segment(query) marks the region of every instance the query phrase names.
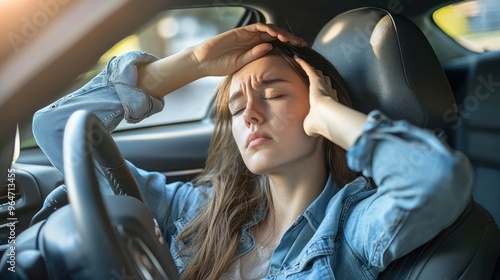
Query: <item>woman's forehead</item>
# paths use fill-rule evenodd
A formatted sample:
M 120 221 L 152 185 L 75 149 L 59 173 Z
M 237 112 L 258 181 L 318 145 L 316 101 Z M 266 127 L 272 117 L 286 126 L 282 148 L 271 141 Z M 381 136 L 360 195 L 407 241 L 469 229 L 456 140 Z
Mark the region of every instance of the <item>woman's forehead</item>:
M 282 58 L 277 56 L 265 56 L 249 63 L 233 74 L 230 85 L 229 96 L 235 94 L 240 91 L 245 87 L 250 87 L 254 89 L 258 89 L 278 81 L 293 79 L 295 75 L 298 76 L 288 63 Z

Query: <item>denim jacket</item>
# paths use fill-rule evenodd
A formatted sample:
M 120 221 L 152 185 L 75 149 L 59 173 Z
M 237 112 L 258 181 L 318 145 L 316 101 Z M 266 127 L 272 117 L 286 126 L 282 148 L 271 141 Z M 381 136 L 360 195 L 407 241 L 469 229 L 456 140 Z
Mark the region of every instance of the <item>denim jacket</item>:
M 379 273 L 393 261 L 431 239 L 450 224 L 461 214 L 469 200 L 472 181 L 472 169 L 468 160 L 461 153 L 451 150 L 430 132 L 413 126 L 404 121 L 392 121 L 379 112 L 370 112 L 362 133 L 347 153 L 349 168 L 364 174 L 340 189 L 330 176 L 322 192 L 295 221 L 282 237 L 271 258 L 267 279 L 376 279 Z M 94 112 L 111 132 L 124 119 L 129 122 L 135 123 L 163 109 L 163 102 L 144 93 L 136 87 L 137 72 L 135 64 L 153 61 L 158 58 L 142 52 L 131 52 L 112 59 L 101 73 L 83 87 L 36 112 L 33 121 L 34 135 L 39 145 L 56 168 L 63 174 L 62 145 L 64 126 L 72 112 L 83 109 Z M 190 183 L 179 182 L 166 184 L 166 178 L 162 173 L 144 171 L 128 163 L 141 188 L 147 204 L 158 222 L 181 275 L 187 264 L 179 257 L 178 246 L 173 244 L 175 237 L 197 214 L 211 194 L 212 186 L 194 186 Z M 233 258 L 238 258 L 249 252 L 255 244 L 250 228 L 251 222 L 242 227 L 238 250 Z M 100 182 L 107 184 L 106 179 L 100 178 Z M 377 187 L 372 184 L 369 176 Z

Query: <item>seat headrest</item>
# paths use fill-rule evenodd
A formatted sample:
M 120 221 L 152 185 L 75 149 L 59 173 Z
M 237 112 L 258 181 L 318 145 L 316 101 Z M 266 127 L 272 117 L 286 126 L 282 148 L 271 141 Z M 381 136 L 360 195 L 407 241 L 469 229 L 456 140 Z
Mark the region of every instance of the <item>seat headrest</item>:
M 394 120 L 404 119 L 418 126 L 434 129 L 444 129 L 456 119 L 456 105 L 453 94 L 445 74 L 431 46 L 422 32 L 412 21 L 399 15 L 393 15 L 383 9 L 375 8 L 361 8 L 343 13 L 337 16 L 325 25 L 314 41 L 313 48 L 328 59 L 345 79 L 350 89 L 354 108 L 366 113 L 375 109 L 379 110 Z

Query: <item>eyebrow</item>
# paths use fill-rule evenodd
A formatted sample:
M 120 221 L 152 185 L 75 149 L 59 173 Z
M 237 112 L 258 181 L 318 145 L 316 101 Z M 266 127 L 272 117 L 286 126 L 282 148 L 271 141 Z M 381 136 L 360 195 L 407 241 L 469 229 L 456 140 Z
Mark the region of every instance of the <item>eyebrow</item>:
M 271 79 L 263 80 L 258 82 L 259 86 L 261 85 L 268 86 L 277 83 L 284 82 L 288 82 L 287 80 L 279 78 L 275 78 L 277 79 Z M 241 90 L 237 90 L 237 91 L 232 94 L 231 94 L 229 99 L 228 104 L 230 104 L 236 100 L 236 99 L 240 98 L 243 94 Z

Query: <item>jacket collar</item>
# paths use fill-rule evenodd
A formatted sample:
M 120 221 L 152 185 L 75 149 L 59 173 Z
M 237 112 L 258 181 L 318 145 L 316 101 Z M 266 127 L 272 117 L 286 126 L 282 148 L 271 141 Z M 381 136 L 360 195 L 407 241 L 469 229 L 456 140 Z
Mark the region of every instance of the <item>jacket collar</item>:
M 327 207 L 331 200 L 333 196 L 337 193 L 339 189 L 337 184 L 333 178 L 332 174 L 330 173 L 327 181 L 323 190 L 320 194 L 306 209 L 302 215 L 305 217 L 311 227 L 316 231 L 322 221 L 325 217 Z

